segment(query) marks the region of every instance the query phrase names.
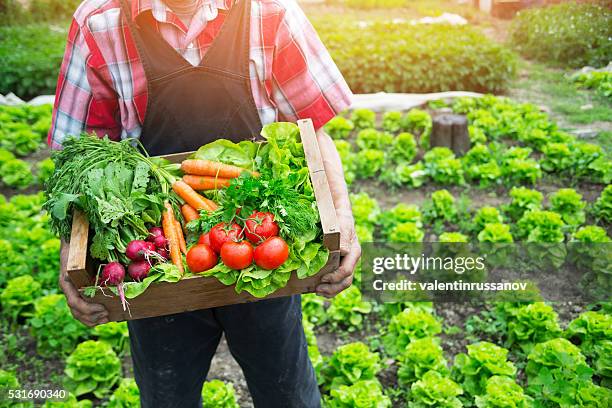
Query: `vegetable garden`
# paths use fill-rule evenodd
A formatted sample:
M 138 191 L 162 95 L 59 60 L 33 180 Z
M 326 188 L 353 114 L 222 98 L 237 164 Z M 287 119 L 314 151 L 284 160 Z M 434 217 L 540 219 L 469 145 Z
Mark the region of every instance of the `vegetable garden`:
M 132 255 L 136 259 L 149 250 L 164 259 L 147 271 L 148 280 L 126 270 L 122 289 L 129 302 L 155 280 L 173 281 L 178 266 L 164 244 L 155 245 L 156 229 L 146 245 L 149 226 L 164 227 L 164 239 L 180 243 L 163 222 L 165 205 L 153 192 L 168 191 L 172 215 L 183 222 L 186 250 L 219 223 L 247 225 L 250 213 L 273 214 L 280 231 L 256 230 L 250 245 L 259 248 L 261 238 L 281 237 L 289 252 L 285 268 L 252 260 L 245 264 L 206 252 L 179 265 L 204 272 L 259 297 L 282 288 L 294 269 L 306 277 L 319 269 L 328 258 L 318 232 L 311 234 L 306 226 L 316 224 L 312 192 L 297 131 L 287 125 L 273 125 L 263 132 L 270 148 L 251 143 L 218 142 L 202 147 L 196 160 L 218 160 L 222 149 L 225 164 L 257 172 L 219 179 L 219 166 L 210 180 L 190 163 L 180 166 L 144 158 L 125 142 L 109 149 L 108 141 L 84 138 L 68 142 L 66 151 L 55 156 L 59 173 L 45 148 L 51 106 L 0 106 L 0 246 L 5 255 L 0 263 L 0 389 L 66 389 L 69 395 L 61 401 L 44 403 L 46 407 L 138 407 L 138 388 L 133 378 L 126 322 L 111 322 L 90 329 L 74 319 L 58 286 L 60 239 L 70 232 L 69 210 L 76 206 L 88 214 L 99 213 L 93 256 L 105 262 L 115 260 L 128 267 L 127 243 L 144 238 Z M 486 95 L 479 98 L 442 99 L 407 111 L 374 112 L 365 108 L 344 112 L 324 126 L 340 153 L 349 188 L 360 242 L 588 243 L 610 245 L 612 230 L 612 163 L 609 144 L 579 137 L 539 105 L 502 96 Z M 303 323 L 310 356 L 326 408 L 433 407 L 607 407 L 612 405 L 612 313 L 609 303 L 544 302 L 436 303 L 427 302 L 375 303 L 362 295 L 360 266 L 353 286 L 330 300 L 310 294 L 302 296 Z M 312 21 L 355 91 L 423 92 L 454 89 L 499 92 L 512 88 L 520 56 L 576 67 L 589 64 L 600 67 L 610 60 L 609 13 L 595 5 L 563 5 L 523 12 L 513 21 L 509 44 L 501 44 L 484 35 L 478 27 L 428 26 L 375 21 L 365 27 L 348 22 L 343 25 L 313 12 Z M 17 60 L 29 53 L 27 44 L 13 53 L 14 63 L 0 63 L 0 93 L 12 91 L 25 98 L 52 90 L 55 81 L 54 62 L 61 52 L 41 53 L 31 73 L 24 73 Z M 252 407 L 244 379 L 227 351 L 220 350 L 202 392 L 205 407 Z M 446 148 L 431 146 L 432 118 L 443 111 L 467 116 L 471 149 L 461 156 Z M 567 67 L 567 82 L 605 108 L 610 109 L 609 71 L 572 74 Z M 110 213 L 104 213 L 92 198 L 101 192 L 140 211 L 125 236 L 114 236 Z M 582 28 L 590 20 L 595 27 L 589 53 L 578 54 L 583 47 L 567 38 L 573 34 L 561 30 L 549 38 L 535 35 L 529 30 L 557 25 L 570 13 Z M 81 171 L 89 157 L 78 152 L 88 143 L 127 159 L 115 163 L 114 176 L 102 182 L 104 173 Z M 186 173 L 189 186 L 208 192 L 191 202 L 172 195 L 173 184 Z M 22 26 L 0 28 L 0 53 L 8 55 L 6 38 L 15 43 Z M 401 10 L 403 2 L 354 2 L 357 8 Z M 0 398 L 0 407 L 32 407 L 32 397 L 19 401 Z M 180 205 L 185 202 L 214 215 L 198 218 Z M 143 185 L 136 187 L 137 173 L 145 170 L 139 163 L 148 163 Z M 559 265 L 576 261 L 565 253 L 556 259 Z M 276 182 L 279 174 L 297 173 L 285 183 Z M 139 197 L 128 197 L 117 193 L 140 189 Z M 283 219 L 280 207 L 300 216 Z M 598 270 L 608 285 L 610 268 Z M 209 200 L 222 207 L 215 213 Z M 121 182 L 126 166 L 131 175 Z M 241 206 L 247 217 L 236 217 Z M 56 195 L 43 195 L 43 186 Z M 99 192 L 84 191 L 97 185 Z M 377 40 L 386 45 L 375 50 Z M 88 182 L 98 174 L 98 184 Z

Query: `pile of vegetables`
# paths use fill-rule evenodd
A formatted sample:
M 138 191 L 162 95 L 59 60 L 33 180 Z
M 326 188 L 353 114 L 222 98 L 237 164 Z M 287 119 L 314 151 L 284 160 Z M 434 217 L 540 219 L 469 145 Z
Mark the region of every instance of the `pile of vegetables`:
M 264 297 L 285 286 L 294 269 L 300 279 L 316 274 L 328 260 L 328 250 L 321 245 L 321 231 L 315 199 L 297 126 L 289 123 L 274 123 L 263 128 L 262 135 L 265 141 L 247 141 L 236 143 L 223 139 L 207 144 L 181 163 L 171 163 L 163 159 L 149 157 L 131 140 L 116 142 L 87 135 L 66 140 L 63 150 L 54 153 L 55 171 L 47 184 L 45 209 L 50 213 L 52 229 L 65 239 L 70 237 L 73 210 L 83 211 L 93 232 L 89 254 L 101 264 L 96 279 L 85 293 L 93 296 L 97 290 L 108 288 L 121 297 L 125 310 L 128 299 L 139 295 L 154 281 L 174 282 L 194 274 L 213 276 L 226 285 L 234 285 L 237 293 L 245 291 L 257 297 Z

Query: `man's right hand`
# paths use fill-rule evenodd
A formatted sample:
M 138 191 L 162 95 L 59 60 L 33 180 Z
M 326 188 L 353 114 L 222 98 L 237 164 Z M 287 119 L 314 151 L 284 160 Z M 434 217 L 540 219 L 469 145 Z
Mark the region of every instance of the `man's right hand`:
M 87 326 L 91 327 L 108 322 L 108 312 L 105 307 L 101 304 L 88 303 L 81 297 L 77 289 L 68 277 L 66 270 L 66 266 L 68 258 L 68 246 L 62 239 L 62 244 L 60 254 L 60 268 L 59 285 L 66 297 L 68 306 L 70 307 L 71 312 L 74 317 Z

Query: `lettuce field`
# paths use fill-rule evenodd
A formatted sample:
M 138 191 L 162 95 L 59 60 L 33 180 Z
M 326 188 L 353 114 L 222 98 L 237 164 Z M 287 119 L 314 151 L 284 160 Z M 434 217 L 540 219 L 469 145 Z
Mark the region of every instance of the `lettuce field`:
M 575 72 L 581 65 L 604 66 L 610 61 L 610 11 L 599 5 L 562 5 L 521 12 L 512 23 L 498 22 L 508 31 L 503 41 L 484 33 L 495 21 L 453 1 L 351 1 L 304 5 L 307 13 L 355 92 L 422 92 L 456 90 L 491 92 L 480 97 L 442 99 L 405 111 L 354 109 L 339 114 L 324 126 L 339 151 L 350 192 L 359 242 L 424 243 L 558 243 L 611 244 L 612 231 L 612 128 L 609 120 L 583 118 L 592 110 L 612 113 L 610 70 Z M 324 408 L 438 407 L 521 408 L 612 407 L 612 308 L 608 302 L 546 302 L 533 287 L 533 301 L 466 302 L 462 303 L 412 302 L 380 303 L 369 300 L 363 293 L 361 264 L 356 271 L 353 285 L 331 300 L 311 294 L 302 295 L 302 317 L 309 355 L 315 369 Z M 139 390 L 133 378 L 127 324 L 111 322 L 91 329 L 75 320 L 58 285 L 60 240 L 50 231 L 49 215 L 43 211 L 43 187 L 55 168 L 45 141 L 51 120 L 51 106 L 0 106 L 0 307 L 0 407 L 95 407 L 124 408 L 139 407 Z M 0 54 L 10 54 L 4 38 L 19 43 L 18 32 L 28 30 L 47 39 L 30 47 L 45 48 L 32 63 L 31 78 L 18 64 L 27 64 L 28 43 L 11 54 L 11 67 L 0 61 L 0 93 L 11 91 L 24 98 L 53 90 L 62 36 L 48 35 L 48 17 L 31 16 L 10 2 L 0 12 L 10 13 L 20 24 L 0 28 Z M 243 375 L 222 341 L 202 391 L 205 408 L 253 407 Z M 580 126 L 597 129 L 592 140 L 578 135 L 567 104 L 550 109 L 526 98 L 517 75 L 528 76 L 533 65 L 544 62 L 544 71 L 562 76 L 569 93 L 541 82 L 542 92 L 552 99 L 587 100 L 591 108 L 582 106 Z M 434 118 L 443 112 L 466 116 L 471 148 L 462 156 L 447 148 L 430 146 Z M 411 23 L 386 21 L 383 17 L 392 13 L 425 16 L 447 6 L 454 12 L 465 10 L 468 26 L 432 25 L 421 28 Z M 591 269 L 603 293 L 612 293 L 609 249 Z M 353 20 L 372 13 L 371 25 L 332 24 L 328 10 L 347 10 Z M 578 42 L 568 30 L 552 31 L 576 14 L 575 26 L 587 33 L 587 20 L 595 27 Z M 46 402 L 39 394 L 9 400 L 8 390 L 59 390 Z M 570 253 L 555 254 L 555 265 L 577 263 Z M 549 36 L 538 36 L 534 27 L 545 27 Z M 586 35 L 597 36 L 598 40 L 587 41 Z

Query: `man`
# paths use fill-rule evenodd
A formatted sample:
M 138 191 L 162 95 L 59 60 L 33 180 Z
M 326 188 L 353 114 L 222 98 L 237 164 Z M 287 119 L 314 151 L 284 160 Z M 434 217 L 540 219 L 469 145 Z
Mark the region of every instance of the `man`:
M 75 13 L 59 78 L 49 145 L 59 149 L 66 136 L 92 131 L 116 140 L 128 137 L 138 137 L 151 155 L 192 150 L 217 138 L 240 140 L 257 136 L 263 124 L 278 120 L 293 121 L 302 118 L 313 118 L 341 229 L 343 260 L 338 270 L 323 277 L 322 282 L 316 289 L 318 294 L 331 297 L 351 285 L 353 269 L 360 256 L 360 247 L 355 236 L 353 219 L 340 159 L 332 141 L 322 130 L 322 126 L 337 113 L 350 105 L 351 92 L 304 14 L 292 0 L 198 0 L 86 0 Z M 221 335 L 225 334 L 231 352 L 244 371 L 256 407 L 317 407 L 320 399 L 303 332 L 299 296 L 295 296 L 129 322 L 132 356 L 143 407 L 195 407 L 201 405 L 200 392 Z M 64 244 L 61 255 L 62 267 L 60 283 L 75 317 L 90 326 L 108 322 L 104 306 L 84 302 L 65 274 L 67 252 Z

